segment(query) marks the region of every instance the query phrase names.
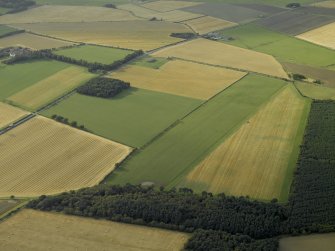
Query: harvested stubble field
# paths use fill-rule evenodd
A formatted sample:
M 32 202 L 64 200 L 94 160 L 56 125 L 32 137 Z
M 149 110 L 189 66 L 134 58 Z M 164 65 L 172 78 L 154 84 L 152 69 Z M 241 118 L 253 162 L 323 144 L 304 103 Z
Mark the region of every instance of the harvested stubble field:
M 46 49 L 56 48 L 73 45 L 74 43 L 59 40 L 51 38 L 36 35 L 28 33 L 22 33 L 18 34 L 6 37 L 0 39 L 0 47 L 4 48 L 12 46 L 16 46 L 25 47 L 37 50 Z
M 297 37 L 304 40 L 320 45 L 333 49 L 335 49 L 335 22 L 318 28 L 299 35 Z
M 237 196 L 249 196 L 256 199 L 269 200 L 277 198 L 281 201 L 287 201 L 292 179 L 294 169 L 298 156 L 299 148 L 303 135 L 304 127 L 306 123 L 310 101 L 300 96 L 293 86 L 286 86 L 282 91 L 263 107 L 235 133 L 216 149 L 205 158 L 198 166 L 189 173 L 183 185 L 192 188 L 197 191 L 200 188 L 215 193 L 222 193 Z
M 99 7 L 77 6 L 62 6 L 47 5 L 38 7 L 25 11 L 9 15 L 0 16 L 0 23 L 3 24 L 37 23 L 64 22 L 86 22 L 109 21 L 118 21 L 137 20 L 139 19 L 126 11 L 110 8 Z
M 174 10 L 184 8 L 201 4 L 201 3 L 194 2 L 178 1 L 167 1 L 163 0 L 165 1 L 155 1 L 143 4 L 142 6 L 146 7 L 146 8 L 161 12 L 165 12 Z
M 0 199 L 0 219 L 10 212 L 11 210 L 15 209 L 15 207 L 19 206 L 22 201 L 18 200 L 6 199 Z M 1 249 L 1 245 L 0 247 Z
M 202 103 L 202 101 L 194 99 L 139 89 L 132 88 L 123 92 L 111 99 L 98 98 L 76 94 L 42 113 L 47 116 L 57 114 L 84 125 L 95 133 L 104 137 L 135 147 L 141 147 L 162 131 L 194 109 Z
M 223 34 L 234 38 L 235 39 L 226 43 L 244 48 L 250 49 L 265 53 L 272 55 L 281 62 L 285 62 L 320 67 L 325 67 L 334 64 L 335 51 L 292 37 L 279 33 L 268 30 L 263 27 L 253 24 L 248 24 L 224 30 Z
M 202 14 L 207 16 L 211 16 L 224 19 L 232 22 L 241 23 L 250 21 L 258 18 L 265 15 L 266 13 L 252 9 L 246 8 L 242 6 L 235 5 L 223 3 L 204 3 L 199 5 L 183 8 L 183 10 L 200 14 Z
M 316 234 L 304 236 L 292 237 L 288 237 L 280 239 L 279 244 L 279 251 L 317 251 L 315 250 L 324 251 L 331 251 L 335 250 L 335 233 L 331 233 L 327 234 Z
M 226 44 L 205 39 L 201 38 L 194 40 L 171 47 L 166 48 L 156 52 L 153 55 L 161 57 L 173 57 L 205 63 L 214 65 L 230 67 L 243 70 L 261 73 L 282 78 L 287 78 L 287 74 L 282 67 L 272 56 L 257 52 L 232 46 Z
M 114 172 L 108 179 L 112 184 L 125 184 L 129 182 L 134 184 L 138 184 L 144 182 L 153 182 L 157 185 L 168 185 L 171 187 L 178 185 L 191 170 L 203 159 L 236 130 L 242 124 L 259 109 L 259 107 L 263 104 L 285 85 L 285 81 L 254 75 L 248 75 L 241 80 L 219 94 L 182 120 L 174 127 L 158 138 L 145 148 L 137 153 Z
M 335 100 L 335 89 L 333 88 L 324 87 L 323 85 L 314 84 L 310 83 L 299 82 L 295 82 L 295 85 L 304 96 L 314 99 L 321 100 Z
M 161 92 L 204 100 L 208 99 L 237 81 L 247 74 L 245 73 L 226 69 L 218 67 L 214 67 L 180 60 L 173 60 L 169 61 L 158 69 L 155 69 L 133 65 L 127 66 L 111 74 L 111 77 L 129 82 L 135 87 Z
M 32 61 L 34 62 L 29 62 L 12 65 L 5 65 L 0 68 L 0 74 L 1 78 L 0 85 L 0 101 L 19 92 L 26 88 L 27 88 L 40 81 L 47 78 L 68 67 L 70 65 L 61 62 L 55 61 Z
M 64 69 L 38 82 L 7 98 L 8 101 L 13 102 L 27 109 L 31 110 L 35 110 L 47 104 L 53 100 L 74 89 L 96 75 L 88 72 L 86 68 L 70 65 Z
M 108 22 L 72 23 L 50 23 L 28 24 L 20 24 L 19 26 L 25 29 L 31 30 L 37 33 L 48 35 L 73 41 L 104 45 L 132 49 L 137 49 L 150 50 L 181 41 L 182 39 L 171 37 L 170 34 L 174 32 L 179 33 L 188 32 L 192 31 L 184 25 L 180 24 L 172 23 L 161 21 L 157 22 L 147 21 L 126 21 L 122 22 Z
M 314 4 L 312 5 L 318 7 L 331 8 L 335 8 L 335 1 L 320 1 L 322 2 L 318 2 Z
M 55 122 L 49 119 L 41 117 L 35 117 L 7 133 L 0 136 L 0 150 L 1 154 L 0 165 L 0 196 L 7 197 L 13 195 L 21 197 L 38 196 L 44 194 L 53 194 L 95 185 L 99 183 L 107 174 L 114 170 L 115 164 L 123 160 L 131 151 L 129 147 L 113 142 L 63 124 Z
M 320 15 L 302 11 L 298 9 L 295 11 L 291 11 L 280 13 L 281 14 L 271 16 L 267 18 L 259 20 L 258 24 L 263 26 L 269 29 L 277 32 L 284 33 L 291 35 L 297 35 L 303 33 L 307 31 L 321 26 L 332 22 L 335 20 L 335 16 Z
M 191 27 L 195 32 L 200 34 L 204 34 L 215 31 L 220 30 L 237 25 L 237 23 L 232 22 L 221 19 L 208 16 L 203 16 L 205 17 L 202 17 L 183 22 L 185 24 Z
M 84 60 L 92 63 L 96 62 L 104 64 L 110 64 L 118 60 L 120 60 L 126 57 L 127 55 L 132 53 L 132 51 L 115 48 L 101 46 L 85 45 L 83 46 L 77 46 L 60 50 L 54 51 L 55 54 L 60 55 L 61 55 L 79 60 Z
M 148 227 L 125 224 L 104 220 L 99 220 L 66 215 L 62 214 L 50 213 L 25 209 L 0 224 L 0 250 L 5 251 L 21 250 L 30 251 L 55 251 L 64 250 L 68 251 L 83 250 L 99 251 L 103 250 L 124 251 L 145 251 L 149 250 L 156 251 L 177 251 L 182 250 L 189 237 L 188 234 Z
M 0 128 L 2 128 L 10 124 L 15 121 L 16 121 L 24 116 L 29 114 L 29 113 L 25 111 L 7 104 L 0 102 Z
M 155 69 L 158 69 L 170 60 L 166 58 L 160 58 L 156 57 L 146 56 L 147 57 L 142 57 L 136 60 L 131 62 L 130 64 L 135 65 L 141 66 L 143 67 L 147 67 Z

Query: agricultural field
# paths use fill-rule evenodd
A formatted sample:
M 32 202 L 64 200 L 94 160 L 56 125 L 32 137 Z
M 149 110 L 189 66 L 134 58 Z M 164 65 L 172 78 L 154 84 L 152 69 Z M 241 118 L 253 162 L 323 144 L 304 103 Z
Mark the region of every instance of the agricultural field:
M 60 5 L 79 6 L 103 6 L 106 4 L 110 4 L 111 2 L 111 0 L 38 0 L 34 1 L 38 4 L 49 5 Z M 129 2 L 138 3 L 142 3 L 142 1 L 140 0 L 112 0 L 112 4 L 113 3 L 117 5 L 122 4 Z
M 267 5 L 269 4 L 268 2 L 270 1 L 262 1 L 266 4 L 256 3 L 250 3 L 250 2 L 250 1 L 244 1 L 247 3 L 240 3 L 237 5 L 247 8 L 252 9 L 266 13 L 269 15 L 272 15 L 277 14 L 281 12 L 288 11 L 285 9 L 277 6 Z M 256 2 L 254 1 L 252 1 L 252 2 Z
M 54 194 L 66 191 L 92 186 L 97 184 L 108 174 L 114 169 L 115 164 L 123 160 L 131 151 L 129 147 L 113 142 L 63 124 L 55 122 L 49 119 L 38 116 L 26 122 L 7 133 L 0 136 L 0 150 L 2 157 L 0 160 L 0 196 L 5 197 L 13 195 L 20 197 L 38 196 L 44 194 Z
M 107 47 L 101 46 L 87 45 L 83 45 L 85 46 L 77 46 L 69 48 L 57 50 L 58 51 L 54 51 L 55 54 L 60 55 L 61 55 L 79 60 L 83 60 L 87 61 L 91 63 L 96 63 L 94 62 L 105 64 L 110 64 L 118 60 L 120 60 L 124 58 L 128 55 L 132 53 L 132 51 L 116 48 Z
M 14 35 L 8 36 L 0 39 L 0 47 L 4 48 L 12 46 L 17 46 L 30 48 L 35 50 L 48 49 L 56 48 L 73 45 L 74 43 L 64 41 L 46 37 L 36 35 L 29 33 L 20 33 Z
M 25 29 L 31 30 L 37 33 L 48 35 L 73 41 L 110 46 L 119 47 L 127 49 L 136 49 L 151 50 L 181 41 L 182 39 L 171 37 L 170 34 L 174 32 L 177 33 L 190 32 L 190 29 L 185 26 L 186 25 L 164 22 L 140 21 L 126 21 L 124 22 L 108 22 L 72 23 L 47 23 L 25 24 L 20 24 L 19 26 Z
M 322 100 L 335 100 L 335 89 L 333 88 L 326 87 L 322 85 L 315 84 L 309 83 L 299 82 L 295 82 L 295 85 L 301 93 L 305 96 L 313 99 Z
M 204 34 L 215 31 L 220 30 L 237 25 L 236 23 L 217 18 L 212 17 L 208 16 L 203 16 L 205 17 L 202 17 L 186 21 L 182 22 L 185 24 L 191 27 L 196 33 L 200 34 Z
M 260 26 L 253 24 L 248 24 L 224 30 L 221 34 L 235 38 L 233 40 L 225 43 L 265 53 L 273 56 L 281 62 L 307 65 L 317 67 L 326 67 L 334 64 L 335 51 L 312 44 L 308 42 L 268 30 Z
M 152 68 L 154 69 L 158 69 L 162 66 L 168 62 L 169 62 L 169 59 L 165 58 L 161 58 L 157 57 L 146 56 L 131 62 L 130 64 L 139 66 Z
M 5 103 L 0 102 L 0 129 L 8 125 L 29 114 L 29 113 L 25 111 L 7 104 Z
M 164 57 L 174 57 L 208 64 L 221 66 L 261 73 L 282 78 L 287 78 L 287 75 L 280 64 L 271 56 L 253 51 L 236 47 L 221 43 L 201 38 L 194 40 L 171 47 L 166 48 L 154 53 L 153 56 Z
M 65 100 L 59 104 L 44 112 L 42 114 L 50 117 L 55 114 L 65 117 L 72 121 L 76 121 L 80 124 L 84 124 L 88 129 L 97 134 L 133 147 L 141 147 L 162 131 L 194 109 L 202 103 L 202 101 L 194 99 L 182 97 L 139 89 L 133 88 L 124 91 L 113 99 L 107 99 L 92 97 L 76 94 Z
M 70 22 L 87 22 L 110 21 L 118 21 L 137 20 L 139 19 L 126 11 L 111 8 L 82 6 L 61 6 L 45 5 L 22 12 L 17 13 L 9 15 L 0 16 L 0 24 L 9 24 L 32 23 L 47 23 Z
M 16 31 L 16 29 L 14 29 L 14 28 L 3 25 L 0 25 L 0 37 L 5 36 L 8 34 Z
M 297 37 L 304 40 L 323 46 L 333 49 L 335 49 L 335 22 L 330 24 L 329 24 L 307 32 L 299 35 Z
M 319 7 L 330 8 L 335 8 L 335 1 L 331 0 L 329 1 L 324 1 L 318 2 L 312 5 Z
M 158 138 L 145 148 L 134 155 L 128 160 L 107 179 L 111 184 L 124 184 L 130 182 L 134 184 L 145 182 L 152 182 L 157 185 L 165 185 L 174 186 L 179 184 L 184 178 L 195 166 L 244 123 L 265 103 L 285 85 L 283 81 L 256 75 L 249 75 L 219 94 L 178 123 L 175 127 L 168 131 Z
M 334 233 L 330 233 L 328 234 L 317 234 L 304 236 L 292 237 L 288 237 L 280 239 L 280 242 L 279 251 L 313 251 L 317 250 L 324 251 L 331 251 L 335 249 L 335 235 Z
M 9 212 L 22 204 L 22 202 L 21 200 L 13 199 L 0 199 L 0 219 L 8 214 Z
M 149 250 L 164 251 L 178 251 L 182 249 L 185 243 L 189 239 L 189 234 L 134 225 L 118 223 L 112 221 L 91 219 L 61 214 L 41 212 L 27 209 L 20 212 L 9 219 L 0 224 L 0 249 L 4 251 L 9 251 L 18 249 L 29 251 L 42 251 L 46 249 L 50 251 L 67 250 L 71 247 L 71 250 L 91 250 L 93 251 L 108 250 L 123 251 L 121 250 L 138 251 L 145 251 Z M 51 236 L 56 238 L 50 238 Z
M 200 192 L 204 190 L 216 193 L 224 192 L 225 194 L 239 196 L 249 196 L 254 199 L 269 200 L 277 198 L 281 201 L 287 201 L 288 195 L 299 150 L 299 146 L 302 139 L 307 118 L 310 101 L 301 97 L 293 86 L 288 86 L 264 106 L 229 138 L 211 153 L 194 169 L 188 174 L 182 186 L 193 188 L 193 190 Z
M 139 66 L 127 66 L 111 74 L 112 78 L 120 79 L 124 81 L 129 82 L 135 87 L 182 96 L 198 99 L 205 100 L 210 98 L 237 81 L 247 74 L 245 73 L 226 69 L 218 67 L 214 67 L 186 61 L 176 60 L 171 60 L 158 69 L 146 68 Z
M 160 12 L 166 12 L 187 7 L 194 6 L 201 4 L 201 3 L 194 2 L 180 1 L 168 1 L 162 0 L 160 1 L 155 1 L 146 3 L 142 5 L 143 7 L 154 10 Z

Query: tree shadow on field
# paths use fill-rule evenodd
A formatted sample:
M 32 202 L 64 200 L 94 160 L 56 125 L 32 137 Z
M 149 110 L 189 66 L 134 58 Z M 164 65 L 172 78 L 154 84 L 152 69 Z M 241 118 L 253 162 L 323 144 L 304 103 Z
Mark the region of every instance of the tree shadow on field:
M 137 91 L 138 93 L 139 89 L 134 87 L 130 87 L 129 89 L 123 91 L 117 95 L 109 99 L 116 100 L 120 100 L 129 96 L 136 94 Z

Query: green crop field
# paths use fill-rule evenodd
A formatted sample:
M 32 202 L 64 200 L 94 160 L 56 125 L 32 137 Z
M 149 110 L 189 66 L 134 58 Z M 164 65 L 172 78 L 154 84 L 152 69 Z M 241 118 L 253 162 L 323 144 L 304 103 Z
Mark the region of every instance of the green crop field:
M 223 3 L 242 4 L 249 4 L 251 1 L 253 5 L 254 4 L 256 3 L 261 4 L 278 6 L 285 6 L 290 3 L 292 3 L 292 0 L 252 0 L 254 1 L 246 0 L 205 0 L 207 1 L 201 0 L 191 0 L 194 2 L 200 2 L 219 3 Z M 300 0 L 299 3 L 304 4 L 315 3 L 316 1 L 314 0 Z M 317 1 L 321 1 L 322 0 L 317 0 Z
M 335 52 L 334 50 L 327 49 L 299 39 L 274 32 L 253 24 L 247 24 L 222 31 L 221 33 L 234 38 L 234 40 L 225 43 L 254 50 L 272 55 L 282 62 L 288 62 L 321 67 L 325 67 L 334 64 Z
M 44 112 L 43 115 L 50 117 L 55 114 L 60 115 L 67 118 L 71 121 L 76 121 L 83 125 L 94 133 L 130 146 L 136 147 L 140 147 L 149 141 L 163 130 L 195 108 L 203 101 L 139 89 L 132 88 L 125 91 L 116 97 L 111 99 L 107 99 L 92 97 L 76 94 L 62 102 L 58 105 Z
M 29 62 L 7 66 L 3 65 L 0 69 L 0 74 L 1 78 L 0 85 L 0 101 L 26 88 L 31 86 L 36 83 L 64 69 L 70 65 L 63 63 L 55 61 L 35 61 L 33 62 Z
M 333 88 L 325 87 L 321 85 L 309 83 L 297 82 L 296 81 L 295 85 L 300 92 L 305 96 L 313 99 L 324 100 L 335 100 L 335 89 Z
M 12 32 L 16 31 L 16 29 L 3 25 L 0 25 L 0 37 Z M 0 8 L 0 12 L 1 14 L 1 10 Z
M 96 62 L 99 63 L 106 64 L 110 64 L 127 56 L 127 55 L 132 53 L 132 51 L 121 49 L 108 47 L 88 45 L 84 45 L 86 46 L 76 46 L 71 48 L 63 49 L 55 51 L 55 54 L 61 55 L 79 60 L 85 60 L 92 63 Z
M 177 185 L 187 173 L 238 128 L 247 119 L 251 116 L 268 100 L 286 84 L 283 81 L 256 75 L 249 75 L 219 94 L 180 122 L 179 124 L 167 132 L 147 147 L 140 151 L 127 161 L 116 171 L 109 178 L 109 182 L 115 184 L 150 182 L 154 182 L 158 185 Z
M 121 4 L 125 3 L 132 2 L 132 0 L 38 0 L 34 1 L 38 4 L 42 4 L 59 5 L 72 5 L 77 6 L 75 5 L 94 6 L 102 6 L 106 4 L 112 3 L 117 4 Z

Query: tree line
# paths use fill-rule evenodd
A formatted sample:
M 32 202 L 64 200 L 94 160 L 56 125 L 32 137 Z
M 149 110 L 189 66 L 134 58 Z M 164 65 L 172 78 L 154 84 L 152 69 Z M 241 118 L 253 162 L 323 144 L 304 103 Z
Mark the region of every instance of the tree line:
M 88 68 L 90 72 L 105 72 L 117 69 L 124 64 L 142 55 L 144 52 L 141 50 L 134 51 L 133 53 L 129 54 L 124 58 L 116 61 L 110 64 L 105 64 L 94 62 L 89 62 L 85 60 L 81 59 L 80 60 L 65 56 L 61 55 L 54 54 L 51 49 L 46 49 L 44 50 L 34 51 L 30 51 L 23 54 L 18 55 L 5 61 L 4 63 L 9 64 L 13 64 L 29 60 L 40 59 L 50 59 L 86 67 Z
M 130 83 L 121 80 L 103 77 L 98 77 L 90 80 L 83 85 L 77 88 L 77 92 L 81 94 L 98 97 L 106 98 L 110 98 L 115 96 L 124 90 L 129 88 L 130 87 Z
M 80 125 L 76 122 L 78 121 L 69 121 L 69 119 L 64 117 L 60 115 L 55 114 L 51 116 L 51 118 L 58 122 L 68 125 L 70 125 L 72 127 L 85 131 L 89 131 L 84 125 Z

